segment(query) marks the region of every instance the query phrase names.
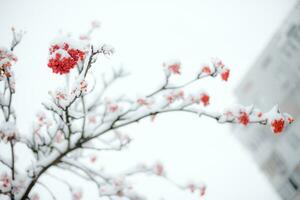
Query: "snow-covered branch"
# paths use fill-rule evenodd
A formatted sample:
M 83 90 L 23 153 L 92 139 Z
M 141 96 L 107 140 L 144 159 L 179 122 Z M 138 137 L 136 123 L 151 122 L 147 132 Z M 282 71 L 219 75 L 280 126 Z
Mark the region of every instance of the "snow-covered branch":
M 55 40 L 49 50 L 49 57 L 48 66 L 53 72 L 66 77 L 67 81 L 66 85 L 53 91 L 49 92 L 49 100 L 43 103 L 44 111 L 39 112 L 36 117 L 30 138 L 18 132 L 16 125 L 16 116 L 12 106 L 12 99 L 15 92 L 15 85 L 13 71 L 13 65 L 17 60 L 12 51 L 20 42 L 23 32 L 18 33 L 13 30 L 13 39 L 10 50 L 0 49 L 0 81 L 2 88 L 0 95 L 0 105 L 2 112 L 0 131 L 0 142 L 8 146 L 10 150 L 10 159 L 0 157 L 0 194 L 9 198 L 25 200 L 30 199 L 39 200 L 39 195 L 33 191 L 35 187 L 42 187 L 55 200 L 55 195 L 46 183 L 41 182 L 41 176 L 48 176 L 67 185 L 74 200 L 82 199 L 83 192 L 74 189 L 72 184 L 52 174 L 51 169 L 56 168 L 68 171 L 83 179 L 95 184 L 99 190 L 99 197 L 113 199 L 125 198 L 134 200 L 146 199 L 134 190 L 128 179 L 130 176 L 141 174 L 155 175 L 162 178 L 181 189 L 192 192 L 199 191 L 200 197 L 204 195 L 206 188 L 203 183 L 199 184 L 191 183 L 184 185 L 176 183 L 168 177 L 161 162 L 152 166 L 141 165 L 118 175 L 112 175 L 93 169 L 93 165 L 87 165 L 83 152 L 89 152 L 120 151 L 131 143 L 130 137 L 120 132 L 120 128 L 127 126 L 148 117 L 153 120 L 158 115 L 166 113 L 188 113 L 203 117 L 211 118 L 220 123 L 233 123 L 245 126 L 253 123 L 263 125 L 269 125 L 275 134 L 283 132 L 294 120 L 289 114 L 281 112 L 277 106 L 273 107 L 269 112 L 263 112 L 253 106 L 244 106 L 238 105 L 227 108 L 222 111 L 213 111 L 209 109 L 210 95 L 202 89 L 186 90 L 205 78 L 219 78 L 223 81 L 228 81 L 230 71 L 221 60 L 216 58 L 209 64 L 201 66 L 196 74 L 189 80 L 182 84 L 170 84 L 170 79 L 174 76 L 180 76 L 182 65 L 178 60 L 163 63 L 164 79 L 159 86 L 147 95 L 134 99 L 129 98 L 122 94 L 119 98 L 111 98 L 106 94 L 111 85 L 126 75 L 123 69 L 113 70 L 113 75 L 107 80 L 103 74 L 101 86 L 96 85 L 96 79 L 93 74 L 93 68 L 100 56 L 106 57 L 113 54 L 114 49 L 108 45 L 104 44 L 97 46 L 90 44 L 90 36 L 94 29 L 99 27 L 99 23 L 93 22 L 91 29 L 78 40 L 74 40 L 69 37 Z M 17 144 L 23 144 L 32 154 L 33 159 L 30 166 L 23 166 L 17 160 L 15 148 Z M 89 161 L 93 163 L 97 161 L 97 156 L 92 156 Z M 16 166 L 23 168 L 23 171 L 17 171 Z

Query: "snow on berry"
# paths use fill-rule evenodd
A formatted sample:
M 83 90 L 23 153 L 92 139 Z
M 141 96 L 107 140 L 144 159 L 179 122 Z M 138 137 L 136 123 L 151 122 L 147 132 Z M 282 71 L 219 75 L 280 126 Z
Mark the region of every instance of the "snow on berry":
M 281 113 L 276 104 L 268 113 L 265 114 L 265 115 L 271 128 L 274 134 L 279 134 L 283 132 L 289 124 L 290 124 L 295 121 L 294 120 L 292 116 L 286 113 Z
M 77 79 L 74 84 L 73 86 L 72 93 L 73 94 L 77 97 L 81 95 L 83 93 L 87 93 L 88 84 L 86 80 L 82 79 Z
M 46 114 L 43 112 L 41 111 L 37 113 L 36 116 L 38 124 L 43 124 L 45 122 L 46 118 Z
M 40 200 L 40 196 L 37 194 L 33 194 L 33 197 L 32 195 L 31 200 Z
M 205 106 L 209 105 L 209 102 L 210 98 L 208 94 L 204 93 L 203 93 L 200 98 L 200 100 L 203 104 Z
M 97 156 L 95 155 L 91 155 L 90 157 L 90 161 L 91 163 L 95 163 L 97 160 Z
M 11 183 L 11 178 L 7 173 L 3 173 L 2 175 L 1 173 L 0 180 L 0 191 L 6 192 L 10 190 L 12 182 Z
M 166 99 L 169 104 L 173 103 L 175 100 L 175 98 L 170 94 L 166 96 Z
M 183 90 L 176 90 L 175 92 L 174 90 L 174 95 L 173 95 L 175 98 L 183 100 L 185 98 L 185 94 Z
M 141 98 L 139 98 L 138 100 L 137 98 L 137 103 L 140 105 L 148 106 L 149 104 L 145 99 Z
M 149 97 L 141 96 L 137 96 L 136 104 L 139 106 L 144 106 L 148 108 L 152 107 L 151 106 L 151 105 L 155 105 L 153 104 L 155 103 L 153 98 Z
M 250 120 L 250 117 L 252 117 L 253 111 L 253 106 L 243 107 L 245 106 L 238 105 L 234 105 L 229 108 L 225 109 L 222 115 L 220 116 L 219 121 L 221 123 L 222 123 L 230 121 L 234 121 L 239 123 L 245 126 L 249 124 Z
M 221 60 L 218 58 L 214 58 L 210 61 L 213 63 L 214 69 L 214 75 L 218 75 L 220 74 L 222 80 L 224 81 L 228 81 L 229 76 L 230 74 L 230 70 L 226 67 L 225 66 L 225 65 L 222 60 Z
M 90 116 L 88 118 L 88 122 L 91 124 L 96 124 L 97 123 L 97 119 L 95 115 Z
M 180 75 L 181 73 L 181 65 L 180 61 L 179 61 L 173 60 L 175 61 L 170 61 L 163 63 L 163 66 L 165 69 L 166 74 L 175 74 Z
M 64 109 L 65 108 L 66 108 L 74 98 L 75 97 L 75 93 L 72 92 L 70 95 L 67 90 L 63 88 L 58 88 L 54 91 L 49 93 L 51 96 L 54 103 L 59 107 Z
M 221 76 L 222 80 L 227 81 L 229 77 L 230 73 L 230 70 L 225 68 L 223 70 L 222 68 Z
M 91 24 L 92 28 L 99 28 L 101 26 L 101 22 L 96 20 L 92 21 Z
M 57 143 L 61 143 L 63 141 L 64 137 L 64 133 L 60 130 L 58 130 L 55 135 L 54 141 Z
M 110 106 L 109 104 L 108 110 L 109 112 L 114 113 L 119 109 L 119 106 L 116 104 L 111 104 Z
M 191 193 L 194 193 L 196 189 L 196 188 L 195 184 L 191 183 L 190 183 L 187 188 L 189 189 Z
M 185 94 L 183 90 L 171 90 L 173 91 L 168 91 L 168 92 L 164 94 L 165 99 L 168 104 L 174 103 L 175 101 L 184 100 L 185 96 Z
M 210 70 L 209 66 L 204 66 L 201 71 L 201 72 L 206 74 L 209 75 L 211 74 L 211 68 Z
M 54 96 L 56 100 L 66 100 L 68 97 L 68 95 L 65 89 L 59 88 L 55 91 Z
M 13 64 L 17 61 L 17 58 L 12 52 L 5 48 L 0 48 L 0 80 L 2 80 L 6 77 L 11 77 L 12 75 L 11 69 L 10 69 Z
M 200 72 L 206 74 L 206 75 L 210 75 L 215 71 L 211 65 L 212 64 L 203 63 L 205 64 L 202 64 L 200 68 Z
M 288 123 L 290 124 L 294 122 L 295 121 L 294 118 L 290 117 L 288 119 Z
M 212 58 L 211 61 L 216 68 L 223 68 L 225 66 L 222 60 L 218 58 Z
M 204 186 L 199 188 L 200 196 L 201 197 L 205 195 L 206 191 L 206 187 Z
M 187 189 L 192 193 L 196 193 L 196 192 L 198 193 L 199 192 L 200 197 L 204 196 L 206 192 L 206 186 L 202 183 L 203 184 L 190 183 L 185 187 L 183 187 Z
M 292 116 L 287 113 L 283 113 L 283 115 L 285 118 L 285 119 L 289 125 L 290 124 L 293 123 L 295 120 Z
M 246 112 L 242 111 L 241 113 L 240 111 L 240 116 L 238 117 L 239 123 L 245 125 L 243 126 L 247 126 L 250 121 L 249 118 L 249 116 Z
M 125 180 L 124 176 L 119 176 L 121 177 L 115 177 L 113 178 L 108 182 L 102 185 L 99 191 L 102 196 L 114 196 L 123 197 L 127 197 L 130 199 L 140 199 L 142 198 L 137 198 L 137 196 L 132 190 L 132 185 L 126 180 Z
M 82 191 L 78 190 L 77 191 L 73 191 L 72 196 L 72 200 L 81 200 L 83 195 L 82 196 Z
M 262 117 L 262 112 L 260 112 L 256 115 L 259 117 Z
M 17 61 L 17 57 L 9 50 L 5 48 L 2 48 L 1 46 L 0 51 L 0 67 L 1 69 L 5 68 L 10 67 Z
M 16 140 L 17 136 L 17 130 L 14 122 L 2 122 L 0 126 L 0 139 L 4 141 L 5 143 Z
M 74 68 L 77 64 L 85 58 L 86 54 L 84 47 L 75 44 L 75 42 L 74 42 L 69 39 L 64 40 L 66 41 L 61 41 L 53 43 L 51 46 L 49 50 L 50 55 L 48 63 L 48 67 L 50 67 L 54 73 L 62 74 L 66 74 L 70 72 L 70 70 Z
M 276 134 L 278 134 L 282 132 L 285 127 L 285 122 L 283 118 L 278 118 L 280 119 L 275 119 L 271 121 L 271 125 L 272 131 Z
M 205 106 L 209 105 L 210 97 L 207 92 L 206 92 L 202 89 L 201 88 L 196 90 L 190 91 L 190 93 L 188 97 L 188 102 L 191 103 L 195 103 L 199 104 L 201 103 Z
M 158 162 L 155 164 L 154 163 L 153 170 L 154 174 L 158 175 L 159 176 L 163 176 L 165 174 L 164 165 L 163 167 L 162 163 Z

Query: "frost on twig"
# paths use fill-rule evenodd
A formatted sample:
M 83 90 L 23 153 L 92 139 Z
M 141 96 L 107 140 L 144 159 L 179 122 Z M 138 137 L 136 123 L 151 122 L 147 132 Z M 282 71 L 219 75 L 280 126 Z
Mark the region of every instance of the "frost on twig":
M 78 177 L 93 184 L 98 188 L 99 199 L 120 199 L 141 200 L 146 198 L 136 190 L 129 177 L 145 174 L 162 178 L 180 189 L 189 191 L 201 197 L 206 193 L 206 184 L 192 182 L 185 184 L 180 184 L 168 177 L 165 169 L 161 163 L 150 165 L 142 164 L 118 174 L 113 175 L 104 170 L 99 170 L 94 167 L 98 161 L 96 153 L 110 151 L 121 151 L 130 144 L 131 138 L 119 129 L 149 117 L 152 121 L 157 115 L 174 112 L 184 112 L 194 114 L 198 116 L 211 118 L 220 123 L 234 123 L 246 126 L 253 123 L 270 126 L 271 130 L 276 134 L 283 132 L 294 120 L 289 114 L 281 112 L 277 105 L 268 112 L 264 112 L 253 106 L 236 105 L 217 112 L 209 109 L 211 97 L 207 91 L 200 89 L 186 90 L 195 83 L 205 78 L 216 78 L 225 82 L 229 80 L 230 70 L 220 59 L 215 58 L 208 64 L 201 66 L 196 74 L 188 81 L 182 84 L 170 84 L 170 77 L 182 75 L 182 63 L 176 60 L 163 63 L 164 79 L 159 86 L 149 94 L 133 99 L 122 94 L 119 98 L 113 98 L 107 95 L 106 91 L 121 78 L 126 75 L 123 69 L 113 71 L 113 75 L 109 78 L 102 77 L 102 82 L 96 86 L 96 80 L 93 74 L 93 69 L 99 55 L 111 56 L 115 51 L 111 46 L 104 44 L 100 45 L 96 48 L 90 42 L 90 34 L 101 25 L 94 21 L 91 29 L 78 40 L 63 38 L 55 40 L 49 49 L 49 55 L 48 66 L 53 72 L 62 76 L 72 73 L 74 76 L 69 76 L 67 84 L 50 92 L 48 100 L 42 104 L 45 109 L 37 113 L 30 137 L 26 136 L 17 129 L 15 113 L 11 104 L 15 92 L 14 69 L 14 63 L 18 60 L 12 52 L 22 39 L 22 34 L 13 30 L 13 41 L 10 49 L 0 48 L 0 82 L 3 86 L 0 92 L 0 104 L 2 112 L 0 130 L 0 142 L 9 147 L 9 158 L 0 157 L 0 197 L 4 196 L 10 199 L 37 200 L 41 198 L 34 188 L 41 187 L 52 199 L 56 198 L 51 188 L 43 181 L 42 176 L 46 176 L 67 186 L 68 190 L 74 200 L 83 199 L 84 191 L 73 186 L 73 184 L 53 174 L 51 169 L 66 170 Z M 32 156 L 31 165 L 23 166 L 18 160 L 16 155 L 20 153 L 15 151 L 15 145 L 22 145 Z

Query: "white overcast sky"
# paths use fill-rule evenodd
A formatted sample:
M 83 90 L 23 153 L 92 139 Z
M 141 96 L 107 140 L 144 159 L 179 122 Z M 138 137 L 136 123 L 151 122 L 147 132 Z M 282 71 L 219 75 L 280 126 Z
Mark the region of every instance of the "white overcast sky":
M 95 33 L 94 42 L 108 42 L 115 47 L 117 53 L 109 59 L 101 60 L 98 67 L 107 67 L 121 65 L 133 75 L 115 87 L 113 92 L 133 94 L 145 92 L 143 88 L 149 90 L 157 85 L 162 77 L 161 63 L 167 59 L 176 58 L 181 59 L 185 74 L 192 74 L 202 62 L 216 56 L 220 57 L 230 66 L 232 73 L 229 82 L 225 84 L 219 80 L 204 82 L 210 84 L 207 89 L 212 95 L 211 103 L 213 108 L 221 108 L 236 102 L 232 92 L 280 25 L 297 0 L 180 0 L 165 1 L 103 0 L 48 0 L 0 0 L 0 46 L 8 45 L 10 40 L 10 26 L 25 30 L 27 33 L 16 51 L 19 61 L 15 68 L 17 79 L 17 94 L 14 102 L 18 116 L 18 124 L 22 133 L 28 134 L 32 118 L 40 107 L 40 102 L 47 98 L 48 90 L 53 89 L 63 81 L 61 76 L 53 75 L 46 65 L 49 44 L 59 31 L 70 32 L 76 36 L 87 29 L 91 20 L 97 19 L 102 22 L 101 30 Z M 232 136 L 229 125 L 220 125 L 211 120 L 183 114 L 159 116 L 154 124 L 147 120 L 123 130 L 133 136 L 134 140 L 129 149 L 123 153 L 100 156 L 111 170 L 120 169 L 140 161 L 148 162 L 162 160 L 172 178 L 179 181 L 186 181 L 190 179 L 203 180 L 208 186 L 206 200 L 275 200 L 279 199 L 272 188 L 246 152 Z M 195 199 L 160 181 L 144 179 L 141 189 L 153 200 L 163 197 L 167 200 Z M 86 199 L 93 199 L 94 194 L 92 190 L 86 195 Z M 53 188 L 58 192 L 59 188 Z

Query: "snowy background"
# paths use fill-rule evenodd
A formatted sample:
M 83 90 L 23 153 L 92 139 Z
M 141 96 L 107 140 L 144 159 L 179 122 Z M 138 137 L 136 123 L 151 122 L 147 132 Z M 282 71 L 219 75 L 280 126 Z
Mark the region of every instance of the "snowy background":
M 124 81 L 120 81 L 112 91 L 116 94 L 125 93 L 132 96 L 153 89 L 163 79 L 162 62 L 171 58 L 179 58 L 183 64 L 183 73 L 190 75 L 203 62 L 215 56 L 221 57 L 231 69 L 230 81 L 226 83 L 216 80 L 206 82 L 209 86 L 203 86 L 212 96 L 211 103 L 213 108 L 221 108 L 235 103 L 233 91 L 254 61 L 279 27 L 288 13 L 296 2 L 295 0 L 191 0 L 141 1 L 103 0 L 67 1 L 55 0 L 51 1 L 33 0 L 0 0 L 0 46 L 8 46 L 11 38 L 10 26 L 27 31 L 22 42 L 16 50 L 19 61 L 15 67 L 17 86 L 17 92 L 14 103 L 18 116 L 18 125 L 22 134 L 29 134 L 32 121 L 37 111 L 41 108 L 40 103 L 47 98 L 47 93 L 63 82 L 63 77 L 52 73 L 47 66 L 47 60 L 49 44 L 60 32 L 71 33 L 76 37 L 87 30 L 91 21 L 96 19 L 102 21 L 102 27 L 94 35 L 94 43 L 106 42 L 114 46 L 117 52 L 112 58 L 101 60 L 95 67 L 108 69 L 112 66 L 122 66 L 132 74 Z M 229 125 L 221 125 L 210 119 L 200 119 L 193 115 L 181 114 L 169 114 L 158 117 L 154 123 L 148 119 L 124 129 L 124 133 L 129 133 L 134 140 L 128 149 L 123 152 L 100 155 L 99 159 L 104 161 L 110 171 L 118 170 L 134 165 L 137 161 L 150 163 L 159 160 L 163 162 L 171 178 L 181 183 L 193 179 L 204 181 L 208 187 L 205 199 L 210 200 L 228 199 L 233 200 L 263 200 L 268 199 L 275 200 L 279 198 L 249 156 L 232 135 Z M 189 194 L 179 191 L 163 181 L 141 178 L 136 180 L 144 194 L 152 200 L 163 198 L 167 200 L 196 199 Z M 95 199 L 93 190 L 79 182 L 77 185 L 89 190 L 84 199 Z M 47 184 L 58 193 L 64 190 L 49 180 Z M 67 199 L 62 192 L 59 199 Z

